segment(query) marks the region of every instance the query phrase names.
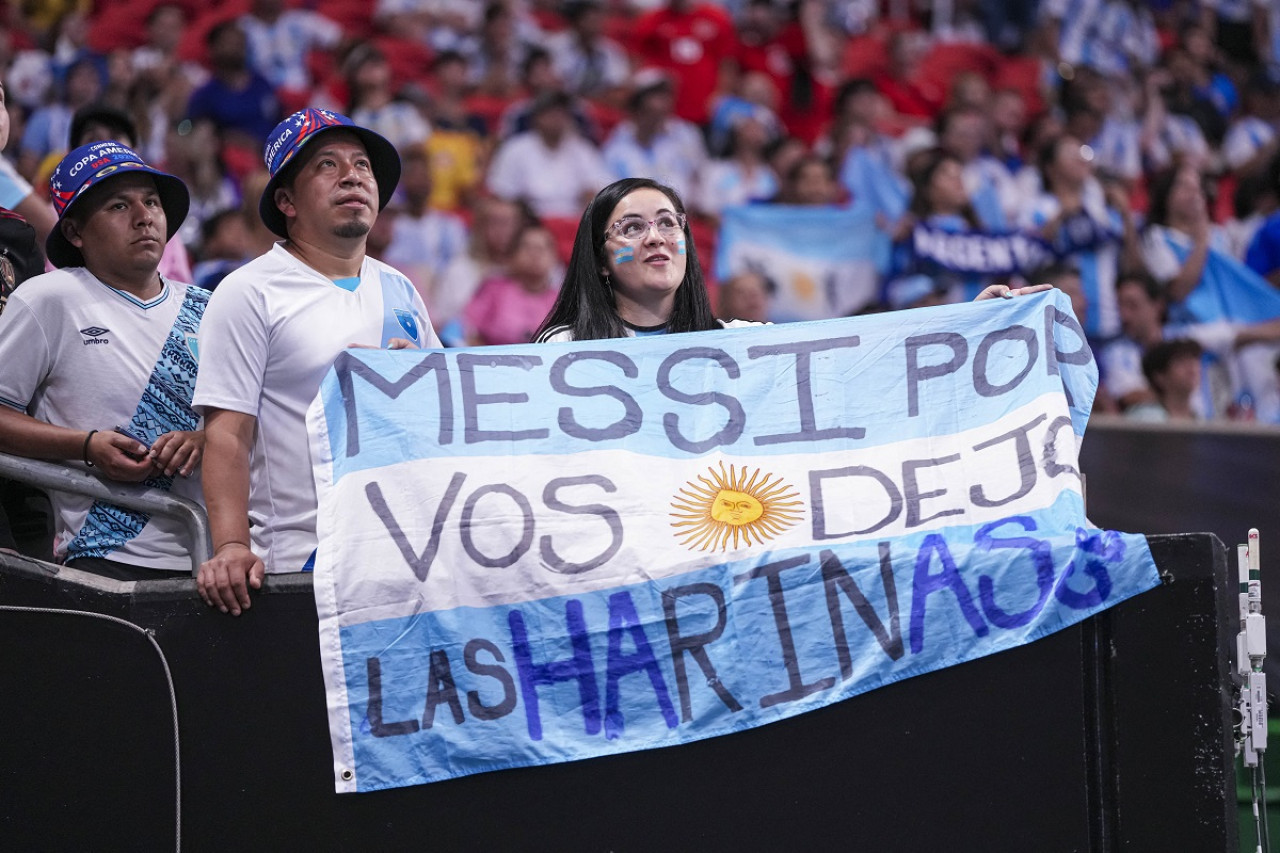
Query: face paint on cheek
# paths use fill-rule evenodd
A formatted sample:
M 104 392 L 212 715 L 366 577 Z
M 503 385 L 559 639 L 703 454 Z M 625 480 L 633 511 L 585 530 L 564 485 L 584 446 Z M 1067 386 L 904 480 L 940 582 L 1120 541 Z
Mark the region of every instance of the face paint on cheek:
M 616 249 L 614 253 L 614 260 L 615 264 L 634 261 L 634 248 L 629 246 Z
M 683 234 L 678 236 L 675 243 L 678 255 L 686 255 L 686 241 Z

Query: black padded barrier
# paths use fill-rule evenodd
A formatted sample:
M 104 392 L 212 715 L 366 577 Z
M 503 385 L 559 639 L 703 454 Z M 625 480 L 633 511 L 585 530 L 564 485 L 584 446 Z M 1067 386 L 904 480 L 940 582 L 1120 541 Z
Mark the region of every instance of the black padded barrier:
M 122 585 L 70 572 L 47 574 L 34 563 L 0 555 L 0 604 L 106 612 L 153 631 L 174 673 L 181 726 L 183 849 L 191 851 L 391 850 L 705 851 L 1216 851 L 1237 849 L 1235 781 L 1231 757 L 1229 651 L 1234 648 L 1235 594 L 1220 541 L 1209 535 L 1172 535 L 1149 540 L 1165 583 L 1081 624 L 1029 645 L 887 686 L 821 710 L 749 731 L 670 748 L 550 766 L 488 773 L 436 784 L 365 794 L 336 795 L 318 654 L 317 623 L 309 576 L 275 576 L 238 620 L 205 608 L 189 579 Z M 172 850 L 174 779 L 168 697 L 154 650 L 137 634 L 92 618 L 0 611 L 0 718 L 8 724 L 0 744 L 0 846 L 14 850 Z

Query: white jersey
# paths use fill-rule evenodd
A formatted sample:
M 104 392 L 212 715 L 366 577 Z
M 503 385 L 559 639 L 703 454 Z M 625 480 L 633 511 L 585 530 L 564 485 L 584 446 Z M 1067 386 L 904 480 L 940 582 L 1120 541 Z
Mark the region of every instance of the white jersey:
M 333 281 L 296 259 L 279 243 L 270 251 L 225 277 L 211 299 L 202 338 L 206 369 L 199 378 L 194 401 L 198 410 L 223 409 L 255 416 L 257 424 L 251 456 L 249 510 L 253 548 L 270 573 L 308 570 L 317 544 L 316 519 L 317 502 L 305 415 L 335 357 L 352 344 L 385 347 L 393 337 L 410 339 L 423 348 L 440 346 L 423 303 L 410 281 L 393 268 L 372 258 L 365 258 L 359 278 Z
M 45 422 L 74 429 L 109 431 L 121 425 L 151 442 L 169 431 L 198 429 L 198 417 L 190 405 L 198 359 L 198 331 L 209 293 L 189 285 L 164 280 L 161 294 L 147 303 L 105 284 L 82 267 L 60 269 L 31 279 L 12 294 L 0 322 L 0 402 Z M 190 572 L 192 543 L 182 524 L 175 519 L 141 514 L 79 496 L 55 492 L 50 495 L 57 519 L 55 554 L 60 560 L 97 557 L 149 568 Z M 201 502 L 199 470 L 190 477 L 152 477 L 143 484 Z M 83 468 L 78 458 L 63 461 Z

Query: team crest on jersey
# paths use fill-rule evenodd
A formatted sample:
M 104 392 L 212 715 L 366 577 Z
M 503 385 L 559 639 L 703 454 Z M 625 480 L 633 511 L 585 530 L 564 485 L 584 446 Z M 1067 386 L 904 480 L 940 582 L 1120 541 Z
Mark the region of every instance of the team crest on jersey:
M 414 341 L 418 341 L 418 327 L 416 318 L 412 312 L 402 309 L 393 309 L 396 317 L 401 327 L 409 336 Z
M 185 333 L 185 341 L 188 350 L 197 363 L 199 362 L 199 348 L 198 335 L 191 333 Z

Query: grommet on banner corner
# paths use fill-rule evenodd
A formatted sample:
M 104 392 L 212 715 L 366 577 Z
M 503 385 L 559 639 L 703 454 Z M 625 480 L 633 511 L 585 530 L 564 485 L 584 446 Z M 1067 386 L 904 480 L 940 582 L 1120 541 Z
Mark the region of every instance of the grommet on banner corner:
M 341 772 L 341 777 L 344 782 L 352 781 L 354 777 L 354 772 L 348 768 L 344 768 Z

